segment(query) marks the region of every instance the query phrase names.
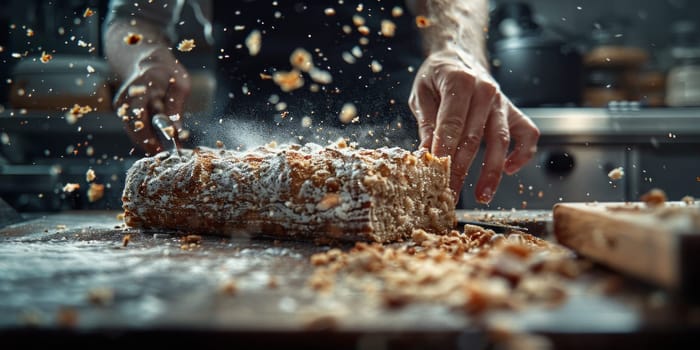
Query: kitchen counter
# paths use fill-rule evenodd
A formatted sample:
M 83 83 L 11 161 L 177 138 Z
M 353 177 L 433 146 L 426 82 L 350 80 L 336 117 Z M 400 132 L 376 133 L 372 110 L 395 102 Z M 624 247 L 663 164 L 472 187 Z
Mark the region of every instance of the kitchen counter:
M 438 305 L 415 304 L 399 309 L 388 310 L 370 302 L 357 293 L 342 293 L 330 299 L 312 291 L 305 283 L 313 270 L 308 257 L 329 248 L 301 242 L 280 242 L 261 239 L 204 237 L 201 245 L 182 249 L 179 237 L 168 233 L 125 229 L 116 218 L 117 212 L 76 211 L 33 217 L 0 229 L 0 338 L 4 343 L 96 344 L 104 340 L 125 345 L 156 338 L 162 344 L 202 346 L 207 345 L 289 346 L 349 348 L 422 348 L 482 348 L 494 340 L 485 331 L 489 325 L 506 323 L 524 332 L 547 336 L 554 345 L 570 348 L 610 347 L 635 348 L 657 345 L 676 347 L 684 341 L 699 342 L 695 335 L 700 328 L 700 306 L 681 301 L 674 294 L 631 281 L 598 267 L 591 269 L 572 283 L 573 294 L 558 308 L 492 312 L 476 318 Z M 543 212 L 514 211 L 500 214 L 501 221 L 517 223 L 541 221 L 545 223 L 552 218 Z M 480 211 L 458 213 L 471 218 L 496 218 L 499 214 Z M 237 293 L 224 293 L 221 288 L 230 280 L 235 280 Z M 103 304 L 98 291 L 112 292 L 114 297 Z M 126 248 L 121 242 L 127 233 L 131 238 Z

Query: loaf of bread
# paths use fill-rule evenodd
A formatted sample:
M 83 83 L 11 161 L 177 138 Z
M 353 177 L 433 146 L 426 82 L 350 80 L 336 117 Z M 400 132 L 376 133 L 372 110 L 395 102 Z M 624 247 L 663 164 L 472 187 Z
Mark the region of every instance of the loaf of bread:
M 455 226 L 454 195 L 449 186 L 450 158 L 433 157 L 427 150 L 412 152 L 398 148 L 356 149 L 341 143 L 326 147 L 314 144 L 274 146 L 270 145 L 243 152 L 219 149 L 197 148 L 193 150 L 183 150 L 181 155 L 166 152 L 137 161 L 128 172 L 122 199 L 126 225 L 136 227 L 173 230 L 195 233 L 229 235 L 257 235 L 289 239 L 310 239 L 322 243 L 336 241 L 362 241 L 391 242 L 410 237 L 413 230 L 418 228 L 435 233 L 446 233 Z

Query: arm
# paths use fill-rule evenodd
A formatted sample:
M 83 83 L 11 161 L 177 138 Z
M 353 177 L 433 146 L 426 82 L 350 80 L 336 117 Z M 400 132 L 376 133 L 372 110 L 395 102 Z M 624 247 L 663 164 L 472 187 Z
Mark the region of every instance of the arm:
M 121 79 L 122 83 L 114 98 L 114 105 L 117 109 L 125 103 L 129 106 L 125 123 L 125 130 L 135 144 L 149 153 L 154 153 L 160 150 L 161 145 L 150 121 L 153 113 L 162 112 L 169 116 L 182 112 L 184 101 L 190 92 L 190 82 L 185 68 L 179 63 L 170 50 L 174 36 L 174 24 L 179 16 L 182 1 L 162 1 L 154 2 L 140 1 L 137 8 L 133 2 L 114 0 L 110 2 L 110 12 L 106 22 L 104 38 L 106 56 L 112 69 Z M 123 40 L 131 33 L 141 34 L 142 40 L 138 44 L 130 45 Z M 142 86 L 147 88 L 143 95 L 129 94 L 129 87 Z M 140 125 L 137 121 L 143 122 L 143 128 L 139 130 L 135 124 Z M 175 126 L 180 128 L 179 121 Z
M 525 165 L 535 154 L 539 132 L 531 120 L 515 107 L 501 91 L 489 72 L 485 42 L 488 19 L 488 5 L 486 0 L 416 0 L 413 5 L 417 15 L 425 16 L 430 21 L 428 26 L 421 30 L 426 57 L 415 78 L 409 103 L 418 123 L 422 147 L 428 148 L 437 156 L 452 156 L 451 188 L 459 195 L 465 178 L 483 139 L 486 146 L 483 166 L 475 189 L 476 199 L 484 204 L 490 202 L 500 182 L 503 172 L 513 174 Z

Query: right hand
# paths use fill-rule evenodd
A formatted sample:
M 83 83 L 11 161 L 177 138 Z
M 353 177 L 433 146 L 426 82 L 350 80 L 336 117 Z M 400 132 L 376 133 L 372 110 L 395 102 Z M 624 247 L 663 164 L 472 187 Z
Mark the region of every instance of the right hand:
M 151 123 L 152 116 L 157 113 L 163 113 L 169 116 L 182 113 L 185 100 L 189 95 L 191 87 L 189 75 L 184 67 L 176 59 L 166 46 L 145 46 L 143 52 L 139 53 L 136 60 L 126 71 L 123 82 L 114 98 L 114 107 L 118 110 L 125 102 L 128 106 L 127 113 L 129 120 L 125 122 L 125 129 L 132 142 L 147 153 L 152 155 L 163 150 L 156 129 Z M 145 86 L 145 93 L 139 94 L 129 94 L 130 89 L 133 91 Z M 136 121 L 140 121 L 144 124 L 142 129 L 137 129 L 135 125 Z M 181 130 L 181 121 L 174 121 L 176 129 Z

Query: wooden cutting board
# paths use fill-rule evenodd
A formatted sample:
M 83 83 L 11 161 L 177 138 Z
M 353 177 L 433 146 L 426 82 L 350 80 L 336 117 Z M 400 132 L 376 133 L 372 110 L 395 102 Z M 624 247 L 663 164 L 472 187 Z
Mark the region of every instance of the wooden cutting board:
M 700 291 L 700 206 L 696 203 L 669 202 L 652 208 L 644 203 L 562 203 L 554 205 L 553 214 L 554 235 L 559 242 L 573 249 L 582 255 L 620 271 L 657 285 L 682 292 L 687 295 L 698 295 Z

